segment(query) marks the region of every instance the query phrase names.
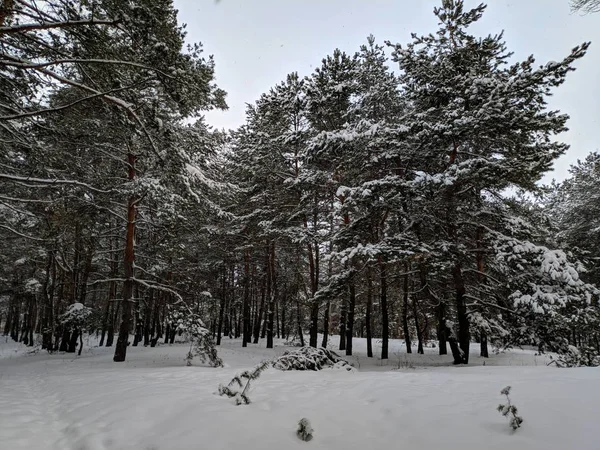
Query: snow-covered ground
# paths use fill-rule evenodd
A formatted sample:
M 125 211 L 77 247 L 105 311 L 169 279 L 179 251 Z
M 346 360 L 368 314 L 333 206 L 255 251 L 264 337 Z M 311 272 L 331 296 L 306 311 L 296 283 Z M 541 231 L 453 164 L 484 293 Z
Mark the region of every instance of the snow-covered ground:
M 344 450 L 357 449 L 466 450 L 495 449 L 538 450 L 600 449 L 597 424 L 600 413 L 600 369 L 561 369 L 546 366 L 547 360 L 531 351 L 516 350 L 484 359 L 476 357 L 477 347 L 473 347 L 473 362 L 469 367 L 452 367 L 450 357 L 439 357 L 436 349 L 427 349 L 425 355 L 406 355 L 401 341 L 391 341 L 389 361 L 367 358 L 363 339 L 355 342 L 356 356 L 349 359 L 358 371 L 283 372 L 269 369 L 252 385 L 250 406 L 235 406 L 230 399 L 215 395 L 219 383 L 227 383 L 235 373 L 286 350 L 282 344 L 268 351 L 263 344 L 242 349 L 239 341 L 224 340 L 220 353 L 227 367 L 219 369 L 200 366 L 185 367 L 184 357 L 189 347 L 183 344 L 153 348 L 130 347 L 126 363 L 112 363 L 112 348 L 86 348 L 81 357 L 63 354 L 28 354 L 24 348 L 1 337 L 0 348 L 0 449 L 15 450 L 138 450 L 239 449 L 250 450 L 313 449 Z M 525 420 L 521 429 L 512 434 L 507 421 L 495 409 L 503 399 L 499 393 L 508 384 L 514 388 L 511 397 Z M 312 442 L 301 442 L 294 434 L 299 420 L 307 416 L 315 430 Z

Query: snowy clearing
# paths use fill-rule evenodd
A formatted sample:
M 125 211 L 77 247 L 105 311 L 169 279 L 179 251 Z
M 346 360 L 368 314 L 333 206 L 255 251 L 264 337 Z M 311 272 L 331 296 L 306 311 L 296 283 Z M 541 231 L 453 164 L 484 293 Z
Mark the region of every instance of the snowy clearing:
M 19 345 L 2 341 L 0 357 L 0 442 L 5 449 L 67 450 L 134 449 L 138 450 L 231 449 L 235 448 L 258 449 L 304 448 L 321 449 L 406 448 L 417 449 L 506 449 L 533 450 L 596 449 L 596 422 L 600 412 L 600 370 L 594 368 L 560 369 L 545 366 L 545 359 L 529 351 L 516 350 L 491 357 L 484 367 L 477 357 L 469 367 L 452 367 L 450 356 L 440 357 L 430 348 L 425 355 L 404 355 L 400 341 L 392 341 L 391 358 L 386 364 L 376 358 L 367 360 L 363 340 L 357 340 L 357 356 L 349 359 L 359 370 L 351 372 L 327 369 L 320 372 L 283 372 L 270 369 L 253 383 L 250 406 L 235 406 L 229 399 L 215 395 L 219 383 L 227 383 L 235 373 L 287 349 L 281 345 L 272 350 L 254 346 L 242 349 L 239 341 L 224 340 L 220 353 L 227 367 L 222 369 L 196 366 L 186 367 L 184 361 L 188 346 L 183 344 L 153 348 L 130 347 L 126 363 L 112 363 L 112 349 L 88 348 L 80 358 L 69 355 L 25 354 Z M 507 385 L 514 387 L 511 397 L 524 419 L 523 427 L 514 434 L 496 408 L 502 400 L 500 390 Z M 302 442 L 295 436 L 298 420 L 307 416 L 315 430 L 312 442 Z

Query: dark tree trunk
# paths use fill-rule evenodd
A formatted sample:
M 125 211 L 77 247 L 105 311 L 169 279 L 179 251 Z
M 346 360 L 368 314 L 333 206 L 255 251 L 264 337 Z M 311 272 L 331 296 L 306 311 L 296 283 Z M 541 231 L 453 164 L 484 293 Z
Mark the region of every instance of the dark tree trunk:
M 52 340 L 54 332 L 54 295 L 56 276 L 56 268 L 54 258 L 54 250 L 48 252 L 48 260 L 46 277 L 44 285 L 44 310 L 42 324 L 42 349 L 45 349 L 52 353 L 53 350 L 53 344 Z
M 80 345 L 78 353 L 78 357 L 79 356 L 81 355 L 83 346 L 82 332 L 80 329 L 79 334 L 79 339 Z
M 287 332 L 286 323 L 286 318 L 287 296 L 287 287 L 285 283 L 284 284 L 282 298 L 280 306 L 281 310 L 281 335 L 282 339 L 286 339 L 286 330 Z
M 268 320 L 267 341 L 266 348 L 274 348 L 274 319 L 275 299 L 277 295 L 276 270 L 275 269 L 275 245 L 273 242 L 271 252 L 267 281 L 267 297 L 269 301 L 268 310 Z
M 347 309 L 347 305 L 345 299 L 342 299 L 340 307 L 339 331 L 340 338 L 339 345 L 339 350 L 346 350 L 346 331 Z
M 145 309 L 144 316 L 143 346 L 149 346 L 150 342 L 151 322 L 154 309 L 154 291 L 150 289 L 149 295 L 148 302 Z
M 245 250 L 244 255 L 244 288 L 243 295 L 242 316 L 243 327 L 242 346 L 246 347 L 249 342 L 251 342 L 250 308 L 250 257 L 249 250 Z
M 253 337 L 253 343 L 258 344 L 261 331 L 261 326 L 263 321 L 265 304 L 266 288 L 269 267 L 268 266 L 268 259 L 267 261 L 265 269 L 265 274 L 261 288 L 261 298 L 260 305 L 258 309 L 258 315 L 256 320 L 254 324 Z M 266 328 L 264 333 L 266 335 Z M 265 323 L 266 326 L 266 320 Z
M 131 324 L 132 306 L 132 300 L 134 284 L 134 269 L 135 255 L 134 251 L 136 220 L 136 209 L 137 199 L 132 195 L 128 201 L 127 227 L 126 236 L 126 245 L 124 263 L 124 271 L 125 279 L 122 292 L 122 314 L 117 343 L 115 347 L 115 351 L 113 361 L 118 362 L 125 361 Z M 135 164 L 136 160 L 136 156 L 129 152 L 128 157 L 129 174 L 128 179 L 132 183 L 136 174 Z
M 389 330 L 388 302 L 387 301 L 387 271 L 386 264 L 380 257 L 379 261 L 380 267 L 380 300 L 382 316 L 382 350 L 381 359 L 388 359 Z
M 406 264 L 405 267 L 405 274 L 403 277 L 403 301 L 402 318 L 402 322 L 404 337 L 406 348 L 407 353 L 412 353 L 412 344 L 410 334 L 408 319 L 409 300 L 408 297 L 408 269 Z
M 480 356 L 483 357 L 487 358 L 489 357 L 488 344 L 487 336 L 485 332 L 481 332 L 481 343 Z
M 223 329 L 223 325 L 225 306 L 226 301 L 227 273 L 226 267 L 223 271 L 222 283 L 221 288 L 221 295 L 219 309 L 219 314 L 217 328 L 217 332 L 216 345 L 220 345 L 222 337 Z
M 313 254 L 313 246 L 309 244 L 308 246 L 309 260 L 309 268 L 311 283 L 311 292 L 312 296 L 311 303 L 311 320 L 309 342 L 310 347 L 317 347 L 318 333 L 319 307 L 319 302 L 315 297 L 318 287 L 318 246 L 315 246 L 314 257 Z
M 437 307 L 438 323 L 438 337 L 439 355 L 447 355 L 447 337 L 448 335 L 446 321 L 446 313 L 445 315 L 446 306 L 442 300 Z
M 413 310 L 413 314 L 415 322 L 415 328 L 418 342 L 418 346 L 417 353 L 420 354 L 424 354 L 423 341 L 423 333 L 419 319 L 418 306 L 418 300 L 416 296 L 414 296 L 412 302 Z
M 75 353 L 77 349 L 77 341 L 79 337 L 80 331 L 79 329 L 74 329 L 71 333 L 68 345 L 67 353 Z
M 62 334 L 61 342 L 60 344 L 59 351 L 63 352 L 67 352 L 69 348 L 69 341 L 71 337 L 71 334 L 67 328 L 65 327 Z
M 325 309 L 325 313 L 323 323 L 323 332 L 322 347 L 325 348 L 327 347 L 329 334 L 329 327 L 330 313 L 331 305 L 330 300 L 327 300 L 326 306 Z
M 348 288 L 349 294 L 348 310 L 346 332 L 346 355 L 351 356 L 353 349 L 353 341 L 354 323 L 356 300 L 356 296 L 354 275 L 353 275 Z
M 461 364 L 468 364 L 469 358 L 470 336 L 469 325 L 465 297 L 465 289 L 464 280 L 462 276 L 462 271 L 460 263 L 457 261 L 454 266 L 453 275 L 456 293 L 456 302 L 458 325 L 458 343 L 461 350 Z
M 366 279 L 367 277 L 367 291 L 366 306 L 365 319 L 366 329 L 367 351 L 367 357 L 373 357 L 372 342 L 372 313 L 373 303 L 372 280 L 371 267 L 369 264 L 367 267 Z
M 301 309 L 300 302 L 297 295 L 296 296 L 297 318 L 297 330 L 300 340 L 301 346 L 305 345 L 303 332 L 302 327 L 302 314 Z

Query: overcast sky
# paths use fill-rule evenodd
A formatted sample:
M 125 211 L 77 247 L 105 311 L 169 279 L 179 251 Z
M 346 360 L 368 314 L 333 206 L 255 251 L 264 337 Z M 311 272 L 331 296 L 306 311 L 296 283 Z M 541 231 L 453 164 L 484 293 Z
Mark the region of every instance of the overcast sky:
M 371 32 L 380 43 L 386 40 L 402 43 L 409 42 L 411 31 L 419 34 L 436 31 L 438 23 L 431 10 L 441 2 L 434 0 L 219 0 L 175 0 L 181 22 L 187 23 L 189 42 L 203 42 L 207 54 L 215 55 L 217 84 L 227 92 L 228 111 L 207 113 L 207 121 L 215 127 L 234 128 L 244 123 L 245 104 L 254 102 L 260 95 L 285 78 L 288 73 L 296 71 L 302 76 L 310 74 L 323 58 L 337 47 L 349 53 L 355 52 Z M 578 70 L 570 75 L 565 83 L 550 100 L 550 107 L 570 114 L 569 131 L 559 137 L 571 145 L 571 150 L 555 164 L 555 171 L 544 180 L 565 179 L 569 165 L 600 147 L 600 14 L 585 16 L 570 13 L 568 0 L 489 0 L 487 12 L 474 29 L 475 34 L 480 35 L 504 31 L 509 50 L 515 52 L 515 58 L 523 59 L 532 53 L 540 64 L 564 58 L 572 47 L 584 41 L 593 41 L 587 56 L 577 63 Z M 466 0 L 466 6 L 475 6 L 479 1 Z

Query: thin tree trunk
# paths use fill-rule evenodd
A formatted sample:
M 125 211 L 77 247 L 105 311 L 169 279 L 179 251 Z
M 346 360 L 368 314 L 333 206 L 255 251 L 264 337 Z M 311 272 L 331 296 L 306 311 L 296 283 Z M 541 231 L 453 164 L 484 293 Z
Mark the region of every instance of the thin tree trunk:
M 389 317 L 388 313 L 387 290 L 387 265 L 380 257 L 379 261 L 380 269 L 380 300 L 382 316 L 382 350 L 381 359 L 388 359 L 389 330 Z
M 347 304 L 345 300 L 346 299 L 342 299 L 340 307 L 339 333 L 340 337 L 339 346 L 340 351 L 346 349 L 346 331 L 347 309 Z
M 250 258 L 249 251 L 245 249 L 244 254 L 244 289 L 243 296 L 242 315 L 243 327 L 242 346 L 247 347 L 248 342 L 251 342 L 250 319 Z
M 460 364 L 468 364 L 469 358 L 470 337 L 469 326 L 465 297 L 465 289 L 464 280 L 462 276 L 462 271 L 460 263 L 456 261 L 453 271 L 453 276 L 456 294 L 456 302 L 458 325 L 458 342 L 461 352 Z
M 346 355 L 351 356 L 353 349 L 353 343 L 354 321 L 355 314 L 356 296 L 355 283 L 354 276 L 353 274 L 348 287 L 349 298 L 348 307 L 347 323 L 346 330 Z
M 261 298 L 260 305 L 258 309 L 258 315 L 254 325 L 253 335 L 253 343 L 258 344 L 261 331 L 261 326 L 263 321 L 265 304 L 266 289 L 266 285 L 268 276 L 268 271 L 270 270 L 268 266 L 268 254 L 267 257 L 265 270 L 265 274 L 262 281 L 261 292 Z M 266 320 L 265 325 L 266 327 Z M 266 328 L 265 333 L 266 335 Z
M 275 299 L 277 295 L 276 270 L 275 269 L 275 245 L 273 242 L 272 247 L 269 268 L 269 273 L 267 287 L 268 294 L 267 297 L 269 299 L 268 318 L 268 322 L 267 341 L 266 348 L 273 348 L 274 344 L 274 319 Z
M 373 357 L 372 340 L 372 318 L 373 298 L 373 294 L 372 290 L 373 286 L 372 279 L 371 266 L 372 265 L 368 264 L 366 269 L 367 287 L 366 309 L 365 316 L 366 332 L 367 348 L 367 357 Z
M 407 266 L 409 264 L 405 264 L 404 268 L 405 274 L 403 277 L 403 299 L 402 320 L 403 330 L 407 353 L 412 353 L 412 344 L 410 336 L 410 332 L 408 320 L 409 299 L 408 298 L 408 279 L 409 275 L 408 274 L 409 270 Z
M 219 315 L 217 327 L 217 332 L 216 345 L 220 345 L 221 343 L 223 328 L 224 315 L 226 299 L 226 292 L 227 270 L 228 269 L 224 268 L 223 273 L 221 289 L 221 294 L 219 310 Z
M 330 300 L 327 300 L 325 308 L 323 324 L 323 334 L 322 345 L 320 345 L 324 348 L 327 348 L 329 333 L 329 326 L 330 314 L 331 304 Z

